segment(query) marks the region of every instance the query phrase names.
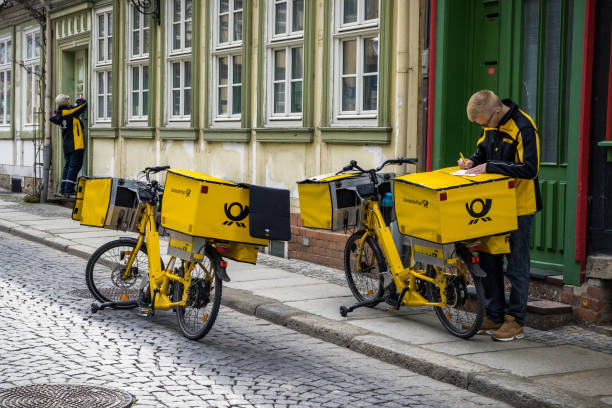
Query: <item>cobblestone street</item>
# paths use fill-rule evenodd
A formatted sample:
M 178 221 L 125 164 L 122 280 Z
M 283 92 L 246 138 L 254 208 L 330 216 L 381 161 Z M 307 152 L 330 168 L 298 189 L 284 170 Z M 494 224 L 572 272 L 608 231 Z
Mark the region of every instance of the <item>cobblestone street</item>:
M 346 406 L 449 407 L 506 406 L 501 403 L 376 360 L 349 350 L 222 307 L 218 320 L 209 335 L 197 343 L 182 338 L 172 312 L 162 313 L 153 318 L 139 318 L 135 311 L 104 311 L 92 316 L 89 311 L 90 299 L 74 296 L 75 291 L 84 289 L 85 260 L 0 232 L 0 321 L 3 331 L 0 341 L 0 389 L 33 384 L 88 384 L 120 389 L 136 396 L 136 406 L 172 407 L 233 406 Z

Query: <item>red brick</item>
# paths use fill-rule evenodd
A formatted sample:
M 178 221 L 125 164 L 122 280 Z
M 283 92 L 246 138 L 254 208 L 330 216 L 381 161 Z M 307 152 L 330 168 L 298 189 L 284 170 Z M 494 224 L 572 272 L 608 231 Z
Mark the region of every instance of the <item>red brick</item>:
M 587 299 L 588 303 L 586 307 L 594 311 L 601 311 L 605 305 L 606 304 L 602 301 L 598 299 Z
M 574 297 L 572 293 L 564 291 L 561 295 L 561 302 L 568 304 L 573 305 L 574 299 Z
M 584 320 L 584 318 L 585 310 L 581 308 L 577 307 L 578 308 L 574 308 L 573 312 L 574 316 L 575 317 L 580 320 Z
M 600 299 L 602 298 L 602 292 L 601 288 L 592 286 L 588 286 L 587 290 L 587 294 L 591 297 L 593 298 Z
M 600 313 L 592 310 L 585 310 L 583 319 L 589 322 L 594 323 L 598 323 L 600 322 L 602 317 Z

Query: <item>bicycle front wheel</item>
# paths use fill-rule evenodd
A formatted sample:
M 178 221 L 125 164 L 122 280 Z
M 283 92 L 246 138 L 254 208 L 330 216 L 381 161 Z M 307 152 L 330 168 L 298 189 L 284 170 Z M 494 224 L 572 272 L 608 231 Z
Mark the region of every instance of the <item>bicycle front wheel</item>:
M 470 338 L 476 334 L 480 328 L 484 315 L 485 308 L 484 303 L 484 290 L 481 279 L 472 275 L 464 263 L 458 260 L 457 265 L 448 267 L 442 271 L 430 265 L 427 268 L 427 276 L 435 278 L 438 273 L 443 273 L 446 280 L 445 294 L 446 298 L 446 307 L 433 307 L 441 323 L 451 334 L 464 339 Z M 427 287 L 429 300 L 440 302 L 440 291 L 438 287 L 429 283 Z
M 202 262 L 198 262 L 190 273 L 191 277 L 191 283 L 187 292 L 186 306 L 177 306 L 176 311 L 178 323 L 184 336 L 192 340 L 197 340 L 205 336 L 213 326 L 220 308 L 222 292 L 222 282 L 215 272 L 215 268 L 221 259 L 217 253 L 211 249 L 207 249 Z M 184 287 L 181 283 L 175 282 L 174 287 L 174 299 L 178 300 L 183 299 Z M 177 274 L 182 277 L 185 273 L 181 266 Z
M 387 269 L 383 254 L 375 238 L 372 236 L 367 237 L 360 254 L 359 243 L 365 231 L 358 231 L 350 236 L 345 246 L 344 256 L 345 272 L 348 285 L 355 298 L 360 302 L 372 300 L 381 297 L 383 293 L 383 272 Z
M 144 243 L 136 255 L 129 273 L 125 273 L 129 258 L 135 249 L 137 241 L 132 239 L 121 239 L 106 243 L 97 249 L 89 259 L 86 268 L 86 283 L 89 290 L 95 299 L 102 303 L 111 301 L 118 302 L 115 308 L 129 308 L 136 307 L 133 303 L 138 297 L 143 281 L 148 279 L 149 265 L 146 248 Z

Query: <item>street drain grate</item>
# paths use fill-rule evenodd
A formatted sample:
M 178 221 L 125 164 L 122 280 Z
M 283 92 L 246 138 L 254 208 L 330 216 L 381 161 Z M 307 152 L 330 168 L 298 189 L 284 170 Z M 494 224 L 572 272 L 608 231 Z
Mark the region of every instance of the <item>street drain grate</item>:
M 98 408 L 122 408 L 131 406 L 134 401 L 133 396 L 127 392 L 94 386 L 80 385 L 48 384 L 39 384 L 27 386 L 17 387 L 0 392 L 0 407 L 5 408 Z
M 69 295 L 81 298 L 92 299 L 93 297 L 88 289 L 77 289 L 69 292 L 68 293 Z

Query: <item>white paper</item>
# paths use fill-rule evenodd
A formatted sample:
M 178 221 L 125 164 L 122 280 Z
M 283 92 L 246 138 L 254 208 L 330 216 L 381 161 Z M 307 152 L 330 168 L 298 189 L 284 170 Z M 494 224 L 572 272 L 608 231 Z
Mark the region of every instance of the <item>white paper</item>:
M 451 173 L 449 174 L 456 176 L 463 176 L 474 177 L 478 175 L 474 174 L 468 174 L 467 172 L 468 170 L 461 169 Z

